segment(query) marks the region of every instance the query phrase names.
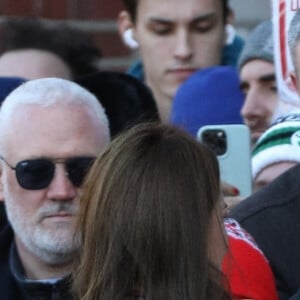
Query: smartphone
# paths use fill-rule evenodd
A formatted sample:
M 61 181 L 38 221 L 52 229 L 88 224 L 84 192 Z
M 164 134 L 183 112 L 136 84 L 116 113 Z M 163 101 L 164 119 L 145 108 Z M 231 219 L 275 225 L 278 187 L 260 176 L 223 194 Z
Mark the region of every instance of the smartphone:
M 197 133 L 197 139 L 208 146 L 216 153 L 220 168 L 221 180 L 225 182 L 233 185 L 239 189 L 240 195 L 244 198 L 249 196 L 252 192 L 251 154 L 251 147 L 250 130 L 246 125 L 240 124 L 227 124 L 225 125 L 207 125 L 200 128 Z

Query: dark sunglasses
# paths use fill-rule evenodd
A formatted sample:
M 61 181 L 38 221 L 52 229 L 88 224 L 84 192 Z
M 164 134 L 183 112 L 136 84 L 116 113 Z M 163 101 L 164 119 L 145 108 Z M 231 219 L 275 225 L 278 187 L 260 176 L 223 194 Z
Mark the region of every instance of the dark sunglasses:
M 86 175 L 91 166 L 95 159 L 95 157 L 83 156 L 85 157 L 75 157 L 64 159 L 58 159 L 43 158 L 23 160 L 17 163 L 15 167 L 10 164 L 1 156 L 0 159 L 4 161 L 11 169 L 15 171 L 17 180 L 20 186 L 25 189 L 32 190 L 37 190 L 42 189 L 48 187 L 53 179 L 55 171 L 55 164 L 60 163 L 64 164 L 67 175 L 72 184 L 77 187 L 81 186 Z

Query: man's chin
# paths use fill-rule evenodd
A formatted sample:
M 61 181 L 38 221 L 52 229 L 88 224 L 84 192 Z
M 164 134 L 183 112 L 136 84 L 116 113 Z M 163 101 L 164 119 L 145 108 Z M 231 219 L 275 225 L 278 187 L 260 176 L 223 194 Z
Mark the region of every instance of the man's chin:
M 74 250 L 78 248 L 79 244 L 79 236 L 74 236 L 74 231 L 69 229 L 61 229 L 57 231 L 53 230 L 40 230 L 35 236 L 35 243 L 39 249 L 44 249 L 46 253 L 51 253 L 61 255 L 67 255 L 74 252 Z

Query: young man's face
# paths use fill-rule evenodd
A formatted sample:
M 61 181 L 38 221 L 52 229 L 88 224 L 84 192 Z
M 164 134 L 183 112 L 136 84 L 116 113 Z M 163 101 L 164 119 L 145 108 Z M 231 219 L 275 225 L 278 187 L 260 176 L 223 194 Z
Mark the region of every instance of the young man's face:
M 263 132 L 268 128 L 276 113 L 279 103 L 275 74 L 275 68 L 273 64 L 269 62 L 257 59 L 247 62 L 241 69 L 240 74 L 241 88 L 245 95 L 245 102 L 242 108 L 241 113 L 245 123 L 248 125 L 251 131 L 252 143 L 254 144 Z
M 224 41 L 224 18 L 221 0 L 139 0 L 137 10 L 136 21 L 133 28 L 134 36 L 139 44 L 140 55 L 144 66 L 145 72 L 146 82 L 152 90 L 157 100 L 160 113 L 163 121 L 168 117 L 171 101 L 179 85 L 196 70 L 202 68 L 219 64 Z

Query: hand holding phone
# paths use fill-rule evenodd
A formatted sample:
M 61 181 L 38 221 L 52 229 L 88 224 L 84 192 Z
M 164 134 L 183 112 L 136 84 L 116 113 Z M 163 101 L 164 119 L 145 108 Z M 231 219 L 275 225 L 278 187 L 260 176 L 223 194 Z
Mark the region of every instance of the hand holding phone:
M 220 168 L 221 180 L 227 183 L 234 185 L 240 191 L 240 195 L 243 199 L 252 193 L 251 155 L 250 130 L 246 125 L 240 124 L 229 125 L 209 125 L 201 127 L 198 131 L 197 135 L 197 139 L 205 144 L 215 152 L 217 156 Z

